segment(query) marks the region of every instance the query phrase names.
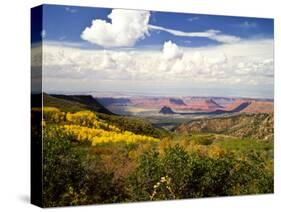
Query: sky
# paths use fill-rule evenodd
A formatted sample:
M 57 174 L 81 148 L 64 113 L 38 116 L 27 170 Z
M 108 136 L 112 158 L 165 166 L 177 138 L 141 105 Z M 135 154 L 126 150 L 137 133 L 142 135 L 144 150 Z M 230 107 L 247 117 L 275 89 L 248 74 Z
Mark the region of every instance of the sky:
M 99 8 L 47 5 L 43 5 L 42 31 L 32 30 L 32 47 L 38 54 L 32 53 L 32 66 L 40 65 L 40 57 L 37 43 L 43 42 L 43 77 L 44 91 L 48 93 L 74 93 L 117 92 L 127 94 L 175 96 L 227 96 L 267 98 L 273 98 L 274 65 L 273 19 L 206 15 L 181 13 Z M 33 19 L 34 24 L 38 23 Z

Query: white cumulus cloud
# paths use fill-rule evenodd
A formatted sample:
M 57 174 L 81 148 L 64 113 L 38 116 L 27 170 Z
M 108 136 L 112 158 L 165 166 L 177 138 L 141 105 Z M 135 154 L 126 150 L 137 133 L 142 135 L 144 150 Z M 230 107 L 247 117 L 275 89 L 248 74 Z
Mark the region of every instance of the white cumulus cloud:
M 150 15 L 149 11 L 124 10 L 120 9 L 113 9 L 111 13 L 107 16 L 111 21 L 111 23 L 104 20 L 98 19 L 93 20 L 91 26 L 86 28 L 81 34 L 81 38 L 92 43 L 97 44 L 104 47 L 125 47 L 132 46 L 140 39 L 144 38 L 145 35 L 148 34 L 148 23 Z
M 183 56 L 183 52 L 176 44 L 171 42 L 172 41 L 168 41 L 164 43 L 163 48 L 163 58 L 168 60 L 175 59 L 179 59 Z

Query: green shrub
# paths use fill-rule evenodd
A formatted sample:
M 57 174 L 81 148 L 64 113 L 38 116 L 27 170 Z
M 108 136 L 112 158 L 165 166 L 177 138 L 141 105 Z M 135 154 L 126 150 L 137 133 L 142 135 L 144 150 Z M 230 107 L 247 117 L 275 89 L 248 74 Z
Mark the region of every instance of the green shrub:
M 243 159 L 240 156 L 230 152 L 222 157 L 214 158 L 194 152 L 192 153 L 186 152 L 181 146 L 177 145 L 174 147 L 167 148 L 165 152 L 162 156 L 155 152 L 146 152 L 141 158 L 135 173 L 131 175 L 130 180 L 132 191 L 133 200 L 150 200 L 152 195 L 154 200 L 165 199 L 171 199 L 171 196 L 178 199 L 187 198 L 209 197 L 216 196 L 241 195 L 248 194 L 269 193 L 273 193 L 273 174 L 267 169 L 263 159 L 260 155 L 250 156 Z M 159 189 L 163 177 L 169 178 L 169 189 L 166 184 L 166 189 Z
M 91 145 L 86 143 L 82 144 L 70 140 L 61 133 L 59 129 L 55 127 L 48 127 L 44 129 L 43 168 L 43 205 L 47 207 L 71 205 L 90 204 L 96 203 L 119 202 L 124 201 L 125 197 L 122 185 L 113 181 L 114 172 L 106 172 L 98 163 L 98 159 L 90 155 Z

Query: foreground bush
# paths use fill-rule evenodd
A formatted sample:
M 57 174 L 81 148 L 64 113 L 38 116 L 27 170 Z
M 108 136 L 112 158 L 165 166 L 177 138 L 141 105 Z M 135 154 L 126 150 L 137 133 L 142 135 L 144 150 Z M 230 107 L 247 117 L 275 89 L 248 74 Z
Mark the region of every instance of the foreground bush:
M 179 145 L 166 149 L 165 153 L 161 155 L 154 151 L 147 152 L 141 157 L 139 165 L 136 170 L 129 179 L 132 197 L 131 198 L 136 201 L 153 200 L 157 200 L 191 198 L 236 195 L 254 194 L 263 193 L 273 193 L 273 173 L 268 169 L 268 165 L 259 154 L 251 155 L 243 159 L 233 153 L 229 153 L 219 158 L 213 158 L 209 156 L 193 152 L 194 153 L 187 152 Z
M 103 203 L 121 201 L 126 198 L 122 196 L 124 193 L 121 187 L 114 183 L 113 179 L 114 173 L 108 171 L 104 171 L 103 168 L 98 165 L 98 160 L 94 157 L 90 157 L 89 152 L 91 148 L 91 145 L 86 143 L 76 143 L 70 140 L 62 134 L 60 129 L 55 127 L 49 127 L 44 130 L 43 169 L 43 206 L 48 207 L 71 205 L 91 204 L 96 203 Z

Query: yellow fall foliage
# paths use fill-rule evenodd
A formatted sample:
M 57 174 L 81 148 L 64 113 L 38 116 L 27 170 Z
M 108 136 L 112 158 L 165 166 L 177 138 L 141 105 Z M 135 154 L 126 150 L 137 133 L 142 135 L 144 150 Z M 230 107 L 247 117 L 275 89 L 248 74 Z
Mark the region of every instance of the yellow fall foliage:
M 105 143 L 109 142 L 113 143 L 120 142 L 124 142 L 128 144 L 132 143 L 141 142 L 158 142 L 159 139 L 148 136 L 135 134 L 129 131 L 122 131 L 117 127 L 113 125 L 109 124 L 103 120 L 99 119 L 96 114 L 90 111 L 81 111 L 74 113 L 65 113 L 56 108 L 48 107 L 44 107 L 43 111 L 44 113 L 44 123 L 50 121 L 54 123 L 60 123 L 59 127 L 60 127 L 65 134 L 72 137 L 77 140 L 82 142 L 87 141 L 94 145 L 101 143 Z

